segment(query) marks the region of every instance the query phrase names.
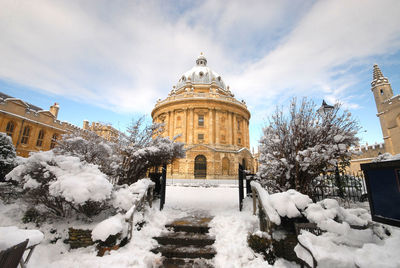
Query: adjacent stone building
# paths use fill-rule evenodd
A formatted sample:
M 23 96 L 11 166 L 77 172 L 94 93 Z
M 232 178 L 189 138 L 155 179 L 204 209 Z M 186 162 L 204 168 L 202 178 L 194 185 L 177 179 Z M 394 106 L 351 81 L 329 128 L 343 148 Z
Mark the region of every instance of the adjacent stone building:
M 186 158 L 174 161 L 168 168 L 167 174 L 168 178 L 187 179 L 237 179 L 239 162 L 250 172 L 254 172 L 254 159 L 249 149 L 250 144 L 249 137 L 249 124 L 250 114 L 244 101 L 238 101 L 220 76 L 207 66 L 207 59 L 201 54 L 196 61 L 196 65 L 191 69 L 182 75 L 165 100 L 159 100 L 152 112 L 153 121 L 166 124 L 163 135 L 171 137 L 179 135 L 178 141 L 185 142 L 187 151 Z
M 376 63 L 373 68 L 373 79 L 371 83 L 371 90 L 373 93 L 377 109 L 377 115 L 380 121 L 384 143 L 378 144 L 361 146 L 354 151 L 358 151 L 358 155 L 354 156 L 351 161 L 350 170 L 354 172 L 360 171 L 360 164 L 370 162 L 379 155 L 387 152 L 393 155 L 400 153 L 400 95 L 394 95 L 390 84 L 388 78 L 384 77 L 380 69 Z
M 111 126 L 111 125 L 98 122 L 92 122 L 90 125 L 88 120 L 84 120 L 83 123 L 83 129 L 86 130 L 91 131 L 97 134 L 98 136 L 102 137 L 107 140 L 112 142 L 116 142 L 120 136 L 120 132 L 116 129 Z
M 44 110 L 41 108 L 26 102 L 20 99 L 14 98 L 3 93 L 0 93 L 0 132 L 3 132 L 10 136 L 16 149 L 17 155 L 25 157 L 29 156 L 30 152 L 51 150 L 56 144 L 57 139 L 64 133 L 79 129 L 81 129 L 67 122 L 62 122 L 57 119 L 59 109 L 59 105 L 56 103 L 51 106 L 49 110 Z

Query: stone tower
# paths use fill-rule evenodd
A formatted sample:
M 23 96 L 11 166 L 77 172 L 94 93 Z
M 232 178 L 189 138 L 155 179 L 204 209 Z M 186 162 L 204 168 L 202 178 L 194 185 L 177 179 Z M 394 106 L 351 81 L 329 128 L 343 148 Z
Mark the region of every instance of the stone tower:
M 377 109 L 377 115 L 380 121 L 386 151 L 392 154 L 396 154 L 400 153 L 400 95 L 393 96 L 393 91 L 390 84 L 388 79 L 384 77 L 380 69 L 376 63 L 373 69 L 373 79 L 371 83 L 371 89 L 374 95 L 376 105 Z
M 180 134 L 178 141 L 184 142 L 187 151 L 185 159 L 179 159 L 167 167 L 167 177 L 177 179 L 237 179 L 239 163 L 251 172 L 254 172 L 254 160 L 250 151 L 249 126 L 250 113 L 244 101 L 238 101 L 225 83 L 221 76 L 207 66 L 207 60 L 202 54 L 197 58 L 195 66 L 181 76 L 166 99 L 158 101 L 152 112 L 153 121 L 165 124 L 164 136 L 173 137 Z

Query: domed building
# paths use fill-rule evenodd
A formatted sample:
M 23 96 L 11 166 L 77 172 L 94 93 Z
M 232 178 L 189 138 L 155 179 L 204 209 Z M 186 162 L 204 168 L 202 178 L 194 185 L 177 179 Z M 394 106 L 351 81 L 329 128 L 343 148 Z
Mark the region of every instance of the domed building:
M 165 130 L 163 135 L 171 137 L 179 135 L 178 141 L 186 143 L 186 158 L 174 161 L 168 168 L 166 177 L 176 179 L 237 179 L 239 162 L 249 171 L 254 172 L 254 160 L 249 148 L 250 144 L 249 137 L 249 124 L 250 114 L 244 101 L 238 101 L 220 76 L 207 66 L 207 59 L 201 54 L 197 59 L 194 67 L 182 75 L 165 100 L 159 100 L 152 112 L 153 122 L 165 123 Z

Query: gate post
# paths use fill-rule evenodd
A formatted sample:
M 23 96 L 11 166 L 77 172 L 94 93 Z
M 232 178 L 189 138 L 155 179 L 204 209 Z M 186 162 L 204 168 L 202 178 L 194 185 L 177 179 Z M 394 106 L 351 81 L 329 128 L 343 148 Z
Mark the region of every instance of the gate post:
M 165 201 L 166 189 L 166 175 L 167 167 L 165 163 L 162 168 L 161 185 L 161 189 L 160 206 L 160 212 L 163 209 Z
M 239 188 L 239 210 L 242 211 L 243 202 L 244 196 L 244 184 L 243 186 L 244 172 L 242 167 L 243 166 L 239 164 L 238 175 Z

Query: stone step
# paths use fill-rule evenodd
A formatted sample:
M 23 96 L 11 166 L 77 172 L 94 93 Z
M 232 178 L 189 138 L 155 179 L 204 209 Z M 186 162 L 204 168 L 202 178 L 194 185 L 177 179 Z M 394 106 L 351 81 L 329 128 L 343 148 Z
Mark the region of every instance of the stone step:
M 193 259 L 198 258 L 211 259 L 215 256 L 216 252 L 212 246 L 202 246 L 204 247 L 188 246 L 182 247 L 175 245 L 164 245 L 151 250 L 154 254 L 161 253 L 163 257 L 170 258 L 188 258 Z
M 213 266 L 210 260 L 202 259 L 193 259 L 173 258 L 165 258 L 163 262 L 163 267 L 166 268 L 213 268 Z
M 209 229 L 208 224 L 210 222 L 211 218 L 205 217 L 188 217 L 177 220 L 176 220 L 171 223 L 166 225 L 167 228 L 172 229 L 176 232 L 200 233 L 205 234 L 203 233 L 208 233 Z
M 215 241 L 215 239 L 209 235 L 196 233 L 176 232 L 172 233 L 163 234 L 158 237 L 154 237 L 155 241 L 156 239 L 160 245 L 169 245 L 167 244 L 174 245 L 187 246 L 189 245 L 204 246 L 213 244 Z

